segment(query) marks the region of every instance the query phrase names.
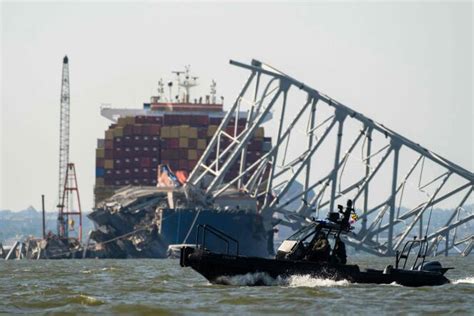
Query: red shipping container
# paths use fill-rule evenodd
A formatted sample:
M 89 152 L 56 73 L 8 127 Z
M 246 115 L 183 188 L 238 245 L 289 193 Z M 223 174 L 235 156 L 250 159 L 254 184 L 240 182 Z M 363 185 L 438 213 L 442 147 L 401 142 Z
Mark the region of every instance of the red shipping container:
M 163 121 L 163 117 L 161 116 L 153 116 L 154 120 L 154 122 L 160 125 L 162 125 Z
M 107 159 L 113 159 L 113 150 L 111 149 L 105 149 L 104 158 Z
M 116 158 L 121 159 L 125 158 L 125 153 L 124 148 L 120 147 L 116 147 L 115 149 L 114 147 L 113 157 Z
M 253 140 L 252 142 L 248 144 L 248 150 L 253 151 L 260 151 L 262 148 L 262 141 Z
M 141 129 L 141 133 L 139 134 L 144 135 L 149 135 L 150 133 L 150 129 L 149 127 L 151 126 L 147 125 L 142 125 Z
M 104 159 L 102 158 L 96 158 L 96 167 L 99 168 L 104 168 Z
M 179 147 L 179 139 L 177 138 L 169 138 L 171 139 L 167 139 L 167 148 L 174 149 L 180 148 Z
M 105 149 L 113 149 L 114 142 L 113 139 L 106 139 L 105 142 Z
M 143 124 L 146 123 L 146 116 L 136 116 L 135 118 L 135 122 L 139 124 Z
M 161 126 L 159 125 L 150 125 L 150 134 L 153 135 L 159 135 L 161 130 Z
M 141 158 L 140 166 L 143 167 L 149 168 L 151 165 L 151 159 L 147 157 L 142 157 L 144 158 Z
M 133 135 L 141 135 L 142 131 L 142 125 L 135 124 L 134 126 L 133 124 Z
M 198 126 L 208 126 L 209 124 L 209 116 L 207 115 L 203 116 L 197 116 Z
M 124 136 L 125 138 L 125 136 L 129 136 L 133 135 L 133 125 L 126 125 L 123 130 Z

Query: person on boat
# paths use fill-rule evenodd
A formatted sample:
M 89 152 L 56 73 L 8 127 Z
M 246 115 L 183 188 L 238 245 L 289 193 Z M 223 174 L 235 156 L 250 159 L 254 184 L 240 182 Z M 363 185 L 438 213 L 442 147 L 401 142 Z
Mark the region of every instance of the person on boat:
M 329 261 L 330 257 L 331 249 L 330 245 L 324 233 L 319 232 L 312 241 L 309 246 L 309 253 L 305 257 L 306 260 L 311 261 Z
M 350 227 L 350 223 L 349 222 L 352 211 L 353 213 L 352 200 L 349 199 L 347 202 L 346 208 L 344 212 L 341 212 L 343 215 L 343 217 L 341 221 L 341 225 L 345 228 Z M 341 206 L 340 211 L 341 211 L 342 207 Z
M 347 262 L 347 257 L 345 245 L 343 241 L 341 240 L 339 236 L 338 235 L 335 239 L 335 243 L 332 255 L 332 258 L 335 263 L 344 264 L 348 263 Z

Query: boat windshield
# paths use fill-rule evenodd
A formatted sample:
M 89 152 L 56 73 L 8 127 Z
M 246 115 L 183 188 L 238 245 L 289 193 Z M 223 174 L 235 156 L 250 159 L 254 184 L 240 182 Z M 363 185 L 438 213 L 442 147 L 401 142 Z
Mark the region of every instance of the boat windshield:
M 288 238 L 286 239 L 289 240 L 294 240 L 299 241 L 297 240 L 302 240 L 306 239 L 309 235 L 313 234 L 317 226 L 316 222 L 302 228 Z

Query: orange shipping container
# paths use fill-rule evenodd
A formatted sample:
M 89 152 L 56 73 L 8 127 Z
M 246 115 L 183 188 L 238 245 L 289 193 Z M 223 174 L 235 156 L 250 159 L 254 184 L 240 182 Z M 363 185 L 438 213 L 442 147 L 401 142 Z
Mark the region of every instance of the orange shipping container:
M 113 169 L 114 167 L 114 161 L 109 159 L 108 159 L 104 161 L 104 165 L 105 169 Z

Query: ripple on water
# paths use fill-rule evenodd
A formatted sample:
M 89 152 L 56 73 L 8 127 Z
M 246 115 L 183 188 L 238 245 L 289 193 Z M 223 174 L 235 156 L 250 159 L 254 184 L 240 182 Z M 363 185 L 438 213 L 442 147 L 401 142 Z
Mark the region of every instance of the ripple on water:
M 390 314 L 398 311 L 403 314 L 416 314 L 422 312 L 468 314 L 474 309 L 474 264 L 473 256 L 465 258 L 448 258 L 441 260 L 443 265 L 457 267 L 447 273 L 452 283 L 437 287 L 409 288 L 397 285 L 380 285 L 352 284 L 346 281 L 337 281 L 312 278 L 308 276 L 296 276 L 284 279 L 272 279 L 265 275 L 249 276 L 232 280 L 233 285 L 212 285 L 190 268 L 181 268 L 178 261 L 166 260 L 80 260 L 0 262 L 0 313 L 22 313 L 31 314 L 54 313 L 61 314 L 70 312 L 108 314 L 157 314 L 172 315 L 176 313 L 203 314 L 207 313 L 224 314 L 346 314 L 350 312 L 369 314 Z M 360 262 L 371 267 L 385 266 L 388 262 L 385 258 L 359 257 Z M 246 287 L 256 278 L 260 278 L 270 286 L 258 287 Z

